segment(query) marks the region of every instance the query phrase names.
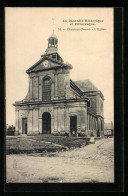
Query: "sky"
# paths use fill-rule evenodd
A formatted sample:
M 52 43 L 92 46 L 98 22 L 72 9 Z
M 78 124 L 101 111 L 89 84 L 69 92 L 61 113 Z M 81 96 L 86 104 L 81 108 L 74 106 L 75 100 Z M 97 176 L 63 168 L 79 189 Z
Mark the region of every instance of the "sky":
M 5 58 L 6 80 L 6 124 L 15 125 L 15 108 L 12 104 L 25 98 L 28 90 L 28 75 L 26 74 L 26 70 L 38 61 L 47 48 L 48 42 L 48 38 L 53 33 L 53 28 L 58 40 L 58 52 L 65 62 L 69 62 L 74 68 L 70 71 L 70 77 L 73 81 L 89 79 L 103 94 L 105 99 L 104 102 L 104 116 L 105 122 L 109 122 L 114 121 L 114 96 L 113 92 L 114 86 L 114 73 L 113 66 L 114 68 L 113 43 L 113 8 L 32 8 L 17 7 L 13 8 L 5 8 Z M 54 26 L 53 23 L 53 17 L 54 19 Z

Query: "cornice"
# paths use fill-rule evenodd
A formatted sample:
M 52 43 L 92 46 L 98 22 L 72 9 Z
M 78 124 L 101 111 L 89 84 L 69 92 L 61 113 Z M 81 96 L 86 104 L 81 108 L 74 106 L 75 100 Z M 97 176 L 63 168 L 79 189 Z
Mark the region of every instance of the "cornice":
M 12 105 L 17 106 L 23 106 L 36 105 L 49 104 L 64 103 L 80 102 L 85 102 L 90 103 L 90 100 L 87 98 L 83 98 L 79 99 L 61 99 L 57 100 L 43 101 L 35 101 L 31 102 L 33 101 L 29 102 L 31 101 L 21 102 L 16 102 Z

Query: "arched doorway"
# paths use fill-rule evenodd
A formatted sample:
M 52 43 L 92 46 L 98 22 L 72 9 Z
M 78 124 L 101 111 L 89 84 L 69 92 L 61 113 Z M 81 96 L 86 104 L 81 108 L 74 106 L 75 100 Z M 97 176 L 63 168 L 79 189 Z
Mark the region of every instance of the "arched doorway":
M 42 134 L 51 134 L 51 117 L 50 113 L 46 112 L 44 112 L 42 116 Z

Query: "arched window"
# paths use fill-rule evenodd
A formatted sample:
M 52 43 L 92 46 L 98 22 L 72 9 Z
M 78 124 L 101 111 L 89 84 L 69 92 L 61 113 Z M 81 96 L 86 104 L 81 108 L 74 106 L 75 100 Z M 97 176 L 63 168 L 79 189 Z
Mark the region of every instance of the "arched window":
M 44 79 L 43 82 L 43 87 L 42 92 L 43 90 L 42 95 L 42 99 L 45 100 L 50 100 L 51 98 L 51 82 L 50 77 L 49 79 L 48 77 Z

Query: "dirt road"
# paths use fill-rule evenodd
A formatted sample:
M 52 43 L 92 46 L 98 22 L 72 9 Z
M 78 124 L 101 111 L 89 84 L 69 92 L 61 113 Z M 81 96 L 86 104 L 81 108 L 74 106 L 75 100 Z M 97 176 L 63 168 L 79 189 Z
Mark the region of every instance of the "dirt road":
M 76 182 L 86 182 L 84 183 L 93 182 L 114 182 L 114 143 L 113 138 L 104 138 L 95 142 L 95 144 L 91 144 L 87 146 L 68 151 L 55 153 L 50 153 L 44 156 L 43 154 L 16 155 L 7 155 L 6 162 L 6 171 L 7 175 L 5 180 L 10 183 L 17 183 L 15 182 L 24 183 L 47 183 L 47 182 L 51 183 Z

